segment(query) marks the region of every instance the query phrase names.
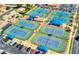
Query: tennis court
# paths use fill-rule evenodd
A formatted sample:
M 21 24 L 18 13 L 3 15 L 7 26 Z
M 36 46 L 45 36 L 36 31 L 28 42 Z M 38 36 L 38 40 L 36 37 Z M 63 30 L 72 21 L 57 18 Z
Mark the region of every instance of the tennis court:
M 52 34 L 52 35 L 60 38 L 67 39 L 68 35 L 68 31 L 67 33 L 64 29 L 59 28 L 55 26 L 43 26 L 42 28 L 41 26 L 41 30 L 40 28 L 41 32 L 48 34 Z
M 55 16 L 53 17 L 51 17 L 50 22 L 50 24 L 59 25 L 59 26 L 65 24 L 69 23 L 70 20 L 66 18 L 62 18 Z
M 28 19 L 29 20 L 33 20 L 34 17 L 38 16 L 42 18 L 48 17 L 47 16 L 49 12 L 49 10 L 44 8 L 36 8 L 36 9 L 29 13 L 28 15 L 30 15 Z
M 65 50 L 66 46 L 66 40 L 64 40 L 54 37 L 55 36 L 50 37 L 45 34 L 39 33 L 37 33 L 32 40 L 32 43 L 39 45 L 42 45 L 47 47 L 51 50 L 58 52 L 63 52 Z
M 49 13 L 49 10 L 44 8 L 38 8 L 33 11 L 35 11 L 41 13 Z
M 15 37 L 22 40 L 26 40 L 31 36 L 32 32 L 32 31 L 25 29 L 27 30 L 23 29 L 22 29 L 19 27 L 13 25 L 11 26 L 7 29 L 4 31 L 4 34 L 16 36 Z
M 56 11 L 51 14 L 53 14 L 60 17 L 66 17 L 64 18 L 68 17 L 72 17 L 72 14 L 68 12 Z
M 35 12 L 34 11 L 29 14 L 30 15 L 28 19 L 29 20 L 33 20 L 34 18 L 34 17 L 38 16 L 42 18 L 44 18 L 48 15 L 46 14 Z
M 30 16 L 34 17 L 38 16 L 44 18 L 48 15 L 36 12 L 33 11 L 30 15 Z
M 34 29 L 32 30 L 36 29 L 39 25 L 39 23 L 37 22 L 35 22 L 27 20 L 18 20 L 20 21 L 16 22 L 15 26 L 16 25 L 20 27 L 22 27 L 26 29 L 28 28 L 29 29 Z

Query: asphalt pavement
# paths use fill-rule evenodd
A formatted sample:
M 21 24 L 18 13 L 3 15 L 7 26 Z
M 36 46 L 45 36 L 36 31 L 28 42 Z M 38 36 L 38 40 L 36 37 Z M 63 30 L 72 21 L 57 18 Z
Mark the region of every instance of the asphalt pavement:
M 12 54 L 25 54 L 25 52 L 21 51 L 17 48 L 15 46 L 11 46 L 3 42 L 2 39 L 2 37 L 4 36 L 0 35 L 0 48 L 3 49 L 8 52 Z
M 19 50 L 19 49 L 14 46 L 11 46 L 6 44 L 1 41 L 0 42 L 0 48 L 2 48 L 8 52 L 12 54 L 24 54 L 26 53 Z
M 72 53 L 75 54 L 79 54 L 79 41 L 74 40 L 73 50 Z M 79 36 L 79 23 L 78 25 L 78 29 L 76 34 L 75 37 Z

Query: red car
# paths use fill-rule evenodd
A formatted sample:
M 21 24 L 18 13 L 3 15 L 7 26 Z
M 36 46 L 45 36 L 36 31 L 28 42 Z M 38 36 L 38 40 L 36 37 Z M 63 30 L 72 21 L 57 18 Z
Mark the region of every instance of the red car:
M 37 50 L 33 49 L 31 49 L 30 54 L 35 54 Z

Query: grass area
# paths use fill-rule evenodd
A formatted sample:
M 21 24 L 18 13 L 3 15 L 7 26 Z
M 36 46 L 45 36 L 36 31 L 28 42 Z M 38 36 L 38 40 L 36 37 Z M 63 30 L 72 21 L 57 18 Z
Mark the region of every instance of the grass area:
M 69 50 L 70 48 L 69 54 L 73 54 L 72 53 L 73 48 L 74 40 L 73 38 L 70 45 L 70 46 Z

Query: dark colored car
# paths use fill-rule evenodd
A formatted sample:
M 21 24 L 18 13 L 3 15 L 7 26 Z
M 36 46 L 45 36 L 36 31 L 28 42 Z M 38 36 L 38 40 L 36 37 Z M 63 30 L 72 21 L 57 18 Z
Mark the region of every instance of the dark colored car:
M 14 46 L 18 43 L 16 42 L 12 45 Z
M 22 45 L 20 45 L 19 50 L 20 50 L 25 46 Z
M 31 47 L 29 47 L 25 50 L 28 52 L 32 51 L 31 50 Z
M 36 51 L 35 54 L 40 54 L 40 51 Z
M 76 39 L 75 40 L 79 41 L 79 36 L 78 36 L 74 38 Z
M 17 44 L 16 47 L 16 48 L 20 48 L 21 44 Z
M 8 54 L 6 52 L 2 52 L 1 54 Z

